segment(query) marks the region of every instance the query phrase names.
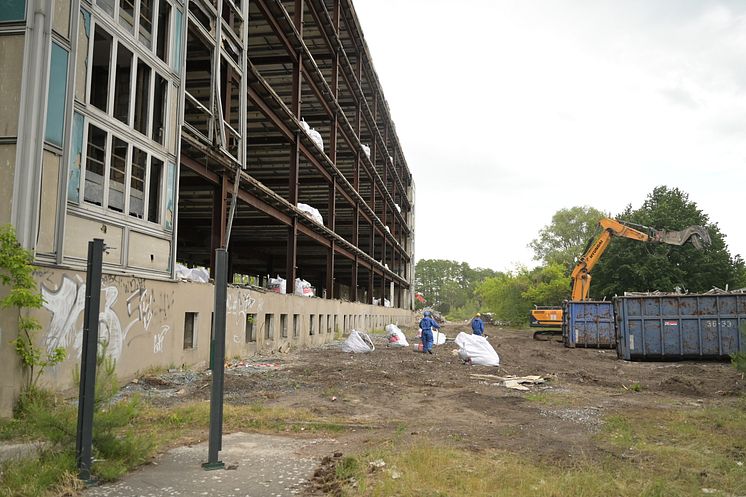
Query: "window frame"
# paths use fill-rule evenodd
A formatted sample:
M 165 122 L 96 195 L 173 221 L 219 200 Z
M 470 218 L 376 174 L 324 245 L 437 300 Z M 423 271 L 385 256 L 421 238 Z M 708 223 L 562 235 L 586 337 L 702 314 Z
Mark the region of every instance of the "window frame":
M 158 226 L 165 231 L 170 231 L 165 225 L 168 178 L 165 172 L 169 160 L 167 156 L 158 154 L 136 142 L 132 141 L 127 137 L 108 128 L 105 124 L 82 113 L 77 113 L 83 116 L 83 126 L 79 181 L 79 190 L 77 202 L 68 199 L 67 203 L 104 212 L 108 215 L 151 226 Z M 88 158 L 88 143 L 89 129 L 91 125 L 103 131 L 106 135 L 104 151 L 104 174 L 102 186 L 102 197 L 100 206 L 85 199 L 86 181 Z M 109 208 L 109 194 L 111 174 L 111 151 L 114 138 L 124 141 L 127 145 L 127 156 L 125 166 L 124 206 L 121 212 Z M 134 157 L 134 147 L 146 154 L 146 166 L 143 199 L 143 217 L 139 218 L 130 214 L 132 161 Z M 150 181 L 153 157 L 162 162 L 161 179 L 158 192 L 158 222 L 152 222 L 148 220 L 150 216 L 150 198 L 151 194 Z
M 157 34 L 153 33 L 153 44 L 150 49 L 138 41 L 139 26 L 132 35 L 115 21 L 120 3 L 115 0 L 114 19 L 97 2 L 90 10 L 82 7 L 83 15 L 90 15 L 90 21 L 87 50 L 79 53 L 77 57 L 84 57 L 86 64 L 84 102 L 74 97 L 71 121 L 78 115 L 82 116 L 82 137 L 78 186 L 68 174 L 66 193 L 71 189 L 70 181 L 78 187 L 77 199 L 66 194 L 66 203 L 87 212 L 102 214 L 127 226 L 172 235 L 174 231 L 173 221 L 169 222 L 168 204 L 177 200 L 168 198 L 170 191 L 175 197 L 177 190 L 177 175 L 169 176 L 171 165 L 178 164 L 178 144 L 170 144 L 171 127 L 179 125 L 172 118 L 172 113 L 168 111 L 171 105 L 178 105 L 181 82 L 180 78 L 167 63 L 155 55 L 155 41 Z M 85 199 L 85 179 L 88 160 L 88 133 L 90 124 L 106 132 L 104 159 L 103 193 L 100 206 Z M 110 57 L 107 72 L 107 89 L 106 112 L 90 103 L 93 76 L 92 65 L 96 29 L 111 37 Z M 114 137 L 127 142 L 127 154 L 125 178 L 125 200 L 122 212 L 109 208 L 109 190 L 111 186 L 111 148 Z M 121 98 L 127 98 L 127 122 L 120 121 L 115 115 L 114 109 L 118 54 L 125 48 L 127 56 L 131 54 L 128 95 Z M 131 215 L 133 158 L 135 147 L 146 154 L 146 167 L 143 192 L 142 217 Z M 134 128 L 135 119 L 136 83 L 138 67 L 143 64 L 148 67 L 149 73 L 145 86 L 148 93 L 144 134 Z M 155 85 L 159 77 L 164 82 L 162 112 L 162 133 L 159 141 L 157 130 L 153 130 L 154 114 L 159 106 L 155 101 Z M 172 20 L 177 7 L 172 0 L 162 0 L 170 6 L 169 25 L 165 35 L 172 38 L 176 33 Z M 154 158 L 161 163 L 160 180 L 156 191 L 151 188 Z M 151 216 L 151 199 L 154 191 L 159 198 L 152 200 L 153 205 L 157 210 L 157 215 Z M 72 154 L 73 145 L 68 160 L 70 165 L 75 158 Z M 168 185 L 170 178 L 175 184 Z M 158 221 L 149 221 L 152 216 Z M 153 5 L 161 5 L 159 0 Z
M 151 20 L 151 42 L 149 46 L 142 42 L 140 36 L 141 0 L 132 0 L 134 4 L 132 32 L 128 30 L 120 21 L 121 0 L 114 0 L 113 12 L 109 13 L 102 5 L 101 7 L 99 0 L 92 0 L 92 6 L 94 10 L 103 14 L 107 19 L 111 25 L 116 26 L 118 31 L 125 33 L 134 40 L 140 50 L 148 52 L 155 58 L 170 67 L 172 64 L 172 57 L 174 56 L 169 49 L 173 44 L 171 40 L 171 35 L 174 34 L 173 28 L 175 20 L 175 10 L 181 11 L 173 0 L 153 0 Z M 162 3 L 168 4 L 170 8 L 165 21 L 168 26 L 166 37 L 166 47 L 168 47 L 164 52 L 165 59 L 160 58 L 157 54 L 157 50 L 160 9 Z

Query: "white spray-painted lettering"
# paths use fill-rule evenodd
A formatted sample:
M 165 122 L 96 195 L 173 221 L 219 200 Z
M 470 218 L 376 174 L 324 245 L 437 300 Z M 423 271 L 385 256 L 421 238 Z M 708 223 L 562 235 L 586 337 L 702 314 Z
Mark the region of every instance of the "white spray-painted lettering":
M 162 353 L 164 349 L 164 344 L 166 336 L 170 330 L 169 325 L 162 325 L 159 330 L 154 336 L 154 343 L 153 350 L 154 354 Z
M 128 317 L 132 318 L 134 313 L 135 317 L 126 327 L 123 334 L 123 339 L 127 336 L 132 327 L 138 322 L 142 322 L 144 330 L 148 331 L 153 315 L 152 307 L 153 301 L 153 296 L 151 290 L 144 288 L 138 288 L 128 297 L 126 306 Z
M 48 288 L 42 283 L 41 291 L 45 308 L 52 313 L 52 317 L 45 340 L 47 349 L 50 353 L 55 349 L 61 347 L 67 349 L 69 345 L 76 343 L 78 333 L 82 334 L 82 325 L 79 329 L 75 329 L 78 318 L 84 309 L 85 295 L 85 285 L 79 277 L 73 279 L 63 274 L 62 282 L 56 291 Z
M 249 312 L 256 302 L 256 301 L 250 294 L 241 292 L 227 295 L 226 304 L 226 311 L 229 316 L 233 316 L 234 322 L 236 325 L 240 325 L 245 322 Z
M 82 351 L 83 331 L 82 321 L 78 326 L 85 304 L 86 285 L 78 275 L 73 278 L 67 275 L 63 275 L 61 283 L 56 290 L 41 284 L 41 291 L 44 301 L 44 306 L 52 315 L 45 339 L 46 348 L 50 352 L 59 347 L 67 349 L 71 346 L 76 350 L 79 358 Z M 107 355 L 115 359 L 120 359 L 123 349 L 124 335 L 119 317 L 113 307 L 118 300 L 119 290 L 114 286 L 107 286 L 101 289 L 103 296 L 103 309 L 99 314 L 99 342 L 105 345 Z

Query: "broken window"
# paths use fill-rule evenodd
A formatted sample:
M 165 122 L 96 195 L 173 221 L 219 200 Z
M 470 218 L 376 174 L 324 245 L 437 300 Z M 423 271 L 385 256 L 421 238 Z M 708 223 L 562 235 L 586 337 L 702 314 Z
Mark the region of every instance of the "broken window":
M 115 4 L 115 0 L 96 0 L 96 4 L 113 17 L 114 15 Z
M 171 9 L 170 4 L 164 0 L 160 0 L 158 7 L 157 41 L 156 46 L 156 55 L 165 62 L 168 62 L 167 57 L 168 49 L 170 45 L 169 40 L 169 33 Z
M 139 7 L 139 41 L 148 48 L 152 48 L 153 28 L 153 0 L 141 0 Z
M 286 314 L 281 314 L 280 317 L 280 335 L 283 339 L 288 337 L 288 315 Z
M 147 153 L 133 146 L 130 182 L 130 193 L 129 214 L 142 220 L 144 216 L 145 198 L 145 185 L 147 165 Z
M 172 45 L 169 18 L 176 9 L 166 0 L 135 1 L 131 0 L 97 0 L 96 5 L 109 12 L 108 5 L 115 19 L 128 25 L 131 18 L 134 22 L 132 36 L 108 33 L 105 23 L 99 23 L 100 12 L 94 12 L 85 27 L 92 30 L 90 57 L 82 50 L 83 65 L 88 71 L 88 88 L 83 85 L 90 105 L 74 115 L 68 194 L 69 202 L 100 206 L 110 212 L 122 213 L 120 218 L 160 224 L 167 230 L 173 230 L 176 183 L 176 168 L 173 156 L 162 154 L 167 137 L 177 136 L 177 124 L 169 106 L 169 95 L 174 95 L 179 81 L 168 71 L 165 75 L 153 68 L 135 39 L 149 46 L 151 55 L 155 55 L 157 39 L 155 19 L 165 19 L 163 35 L 167 40 L 162 51 L 170 50 Z M 110 119 L 88 110 L 94 107 L 107 114 Z M 173 122 L 173 128 L 166 129 L 167 122 Z M 64 83 L 67 77 L 57 77 Z M 80 187 L 84 190 L 81 200 Z
M 174 26 L 172 38 L 173 42 L 171 45 L 172 49 L 171 56 L 171 66 L 176 73 L 181 73 L 182 57 L 182 12 L 177 9 L 174 12 Z
M 126 124 L 129 124 L 130 93 L 131 81 L 132 53 L 128 50 L 120 43 L 117 50 L 116 69 L 114 96 L 114 117 Z
M 83 141 L 84 118 L 82 114 L 75 112 L 73 118 L 72 135 L 70 157 L 70 165 L 68 175 L 68 201 L 72 202 L 79 203 L 80 199 L 80 180 L 82 159 Z
M 163 161 L 151 156 L 151 160 L 149 176 L 148 199 L 148 221 L 155 223 L 160 222 L 160 212 L 161 188 L 163 172 Z
M 109 185 L 108 208 L 120 212 L 124 212 L 125 186 L 126 168 L 127 160 L 128 144 L 124 141 L 114 136 L 112 142 L 109 169 Z
M 141 61 L 138 61 L 135 100 L 134 121 L 133 125 L 136 130 L 143 134 L 147 134 L 150 81 L 151 79 L 151 70 L 149 66 Z
M 134 32 L 134 0 L 120 0 L 119 5 L 119 21 L 121 25 L 131 32 Z
M 175 188 L 176 168 L 174 163 L 169 162 L 168 165 L 166 183 L 166 193 L 165 202 L 166 200 L 165 213 L 164 226 L 167 230 L 171 230 L 173 227 L 175 195 Z
M 67 82 L 68 58 L 68 52 L 56 43 L 52 43 L 49 77 L 48 100 L 45 133 L 45 140 L 62 148 Z
M 164 145 L 164 138 L 165 114 L 167 106 L 168 84 L 167 80 L 163 78 L 160 74 L 156 73 L 154 87 L 153 110 L 153 115 L 151 137 L 153 140 Z
M 91 104 L 105 112 L 108 111 L 109 68 L 112 52 L 113 37 L 97 26 L 95 30 L 94 37 L 93 57 L 91 71 L 91 84 L 89 100 Z
M 186 312 L 185 315 L 184 327 L 183 344 L 183 350 L 191 349 L 195 348 L 196 342 L 195 338 L 197 333 L 194 333 L 197 331 L 198 313 L 194 312 Z
M 103 205 L 103 192 L 105 169 L 105 164 L 106 142 L 107 136 L 106 132 L 95 126 L 89 124 L 88 131 L 87 152 L 86 156 L 84 199 L 85 201 L 99 206 Z

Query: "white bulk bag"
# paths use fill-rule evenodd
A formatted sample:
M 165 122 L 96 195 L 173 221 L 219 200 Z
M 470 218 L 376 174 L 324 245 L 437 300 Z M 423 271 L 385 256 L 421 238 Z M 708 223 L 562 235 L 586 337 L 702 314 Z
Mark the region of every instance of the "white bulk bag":
M 307 281 L 296 277 L 295 282 L 294 294 L 298 296 L 307 297 L 313 297 L 314 293 L 312 285 Z
M 355 330 L 352 330 L 349 336 L 342 345 L 340 349 L 344 352 L 353 353 L 366 353 L 374 351 L 375 348 L 370 338 L 366 333 Z
M 281 294 L 286 294 L 286 279 L 282 278 L 278 275 L 277 278 L 270 278 L 269 281 L 268 288 L 273 292 Z
M 456 337 L 455 342 L 459 347 L 459 356 L 464 360 L 476 365 L 495 366 L 499 366 L 500 359 L 497 353 L 487 340 L 482 336 L 468 334 L 461 332 Z
M 404 334 L 395 324 L 390 324 L 385 327 L 388 336 L 389 346 L 394 347 L 408 347 L 409 345 Z
M 319 210 L 307 204 L 303 203 L 298 203 L 296 207 L 313 220 L 322 226 L 324 223 L 323 218 Z

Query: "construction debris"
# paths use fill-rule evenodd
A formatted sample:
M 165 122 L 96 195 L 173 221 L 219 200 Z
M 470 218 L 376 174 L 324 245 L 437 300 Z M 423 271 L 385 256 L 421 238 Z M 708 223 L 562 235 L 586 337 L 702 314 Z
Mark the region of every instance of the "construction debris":
M 478 379 L 487 380 L 494 380 L 494 384 L 503 386 L 507 388 L 523 391 L 528 391 L 529 389 L 523 384 L 536 385 L 546 383 L 546 380 L 541 376 L 536 375 L 522 376 L 515 376 L 513 375 L 501 376 L 486 374 L 471 374 L 470 376 Z

